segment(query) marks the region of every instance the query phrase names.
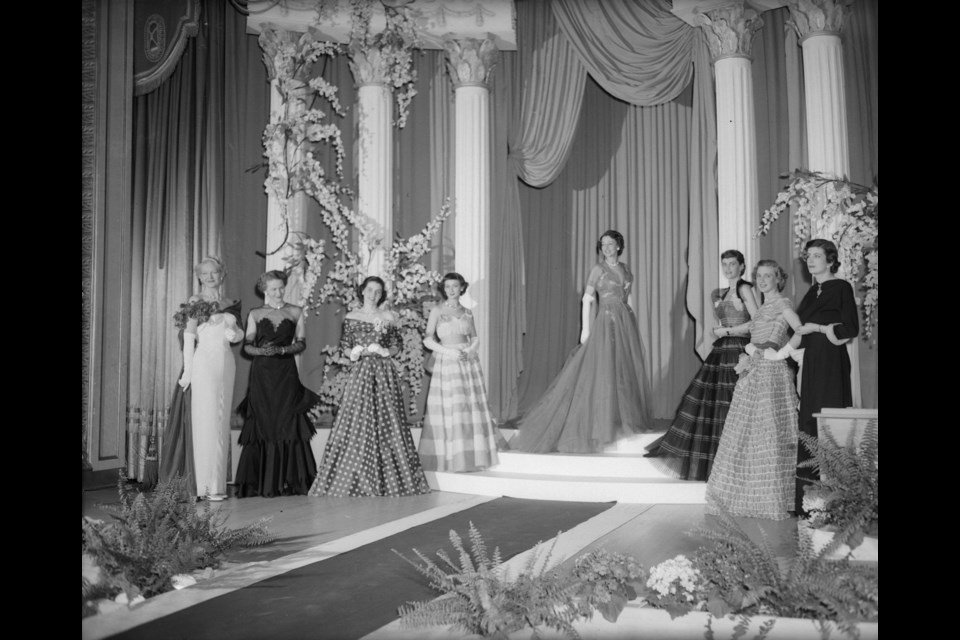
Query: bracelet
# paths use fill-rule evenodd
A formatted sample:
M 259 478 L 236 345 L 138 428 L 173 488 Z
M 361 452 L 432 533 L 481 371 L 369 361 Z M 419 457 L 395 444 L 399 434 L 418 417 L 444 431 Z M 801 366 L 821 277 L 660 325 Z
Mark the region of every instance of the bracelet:
M 286 351 L 284 346 L 281 346 L 280 351 L 281 355 L 285 355 Z

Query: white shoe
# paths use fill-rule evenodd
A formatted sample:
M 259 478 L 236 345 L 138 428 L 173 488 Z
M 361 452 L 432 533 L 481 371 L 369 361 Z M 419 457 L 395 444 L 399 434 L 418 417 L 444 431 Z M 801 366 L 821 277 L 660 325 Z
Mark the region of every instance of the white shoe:
M 209 494 L 207 497 L 208 500 L 212 502 L 214 501 L 218 502 L 221 501 L 225 501 L 228 497 L 224 494 Z

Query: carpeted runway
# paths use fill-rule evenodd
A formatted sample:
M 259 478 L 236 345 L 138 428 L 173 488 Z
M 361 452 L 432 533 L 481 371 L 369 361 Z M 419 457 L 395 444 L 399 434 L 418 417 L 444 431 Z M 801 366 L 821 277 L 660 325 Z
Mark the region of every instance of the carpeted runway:
M 413 547 L 431 557 L 443 546 L 454 556 L 448 533 L 453 528 L 466 540 L 469 523 L 473 522 L 482 535 L 491 553 L 498 546 L 505 560 L 583 522 L 612 507 L 614 503 L 586 503 L 500 498 L 410 529 L 325 560 L 307 565 L 128 630 L 113 638 L 170 640 L 179 639 L 352 639 L 361 637 L 396 619 L 398 607 L 409 601 L 433 599 L 438 594 L 427 586 L 426 579 L 390 550 L 395 549 L 411 559 Z

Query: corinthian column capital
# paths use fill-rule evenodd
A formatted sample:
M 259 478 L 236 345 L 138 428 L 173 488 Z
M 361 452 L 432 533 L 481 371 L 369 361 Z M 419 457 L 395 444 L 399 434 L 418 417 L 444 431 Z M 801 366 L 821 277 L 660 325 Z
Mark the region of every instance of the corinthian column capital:
M 492 36 L 488 34 L 487 38 L 481 39 L 468 37 L 457 39 L 449 35 L 444 38 L 444 47 L 447 52 L 447 63 L 449 72 L 456 86 L 473 85 L 486 85 L 492 70 L 499 60 L 499 51 Z
M 844 21 L 849 12 L 849 6 L 853 0 L 787 0 L 791 18 L 786 23 L 794 28 L 798 36 L 802 40 L 812 35 L 827 34 L 839 35 L 842 29 Z
M 379 47 L 362 47 L 351 44 L 349 48 L 349 65 L 357 86 L 372 85 L 389 85 L 389 56 L 385 56 Z
M 703 29 L 714 60 L 730 56 L 750 57 L 754 35 L 763 26 L 763 20 L 756 11 L 746 5 L 741 1 L 705 12 L 695 11 L 695 23 Z

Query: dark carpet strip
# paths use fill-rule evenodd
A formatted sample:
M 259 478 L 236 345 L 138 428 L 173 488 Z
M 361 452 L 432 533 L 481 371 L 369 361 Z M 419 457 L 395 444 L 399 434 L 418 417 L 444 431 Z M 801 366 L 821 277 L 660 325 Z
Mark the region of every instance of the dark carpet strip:
M 500 498 L 410 529 L 326 560 L 316 562 L 136 627 L 114 637 L 134 640 L 215 639 L 319 639 L 342 640 L 360 638 L 397 618 L 397 608 L 407 602 L 432 599 L 439 594 L 429 588 L 424 577 L 390 550 L 396 549 L 411 559 L 413 547 L 431 557 L 443 546 L 456 559 L 449 537 L 449 530 L 455 529 L 469 546 L 467 532 L 471 520 L 480 531 L 491 553 L 496 545 L 505 560 L 581 523 L 610 508 L 615 503 L 587 503 Z

